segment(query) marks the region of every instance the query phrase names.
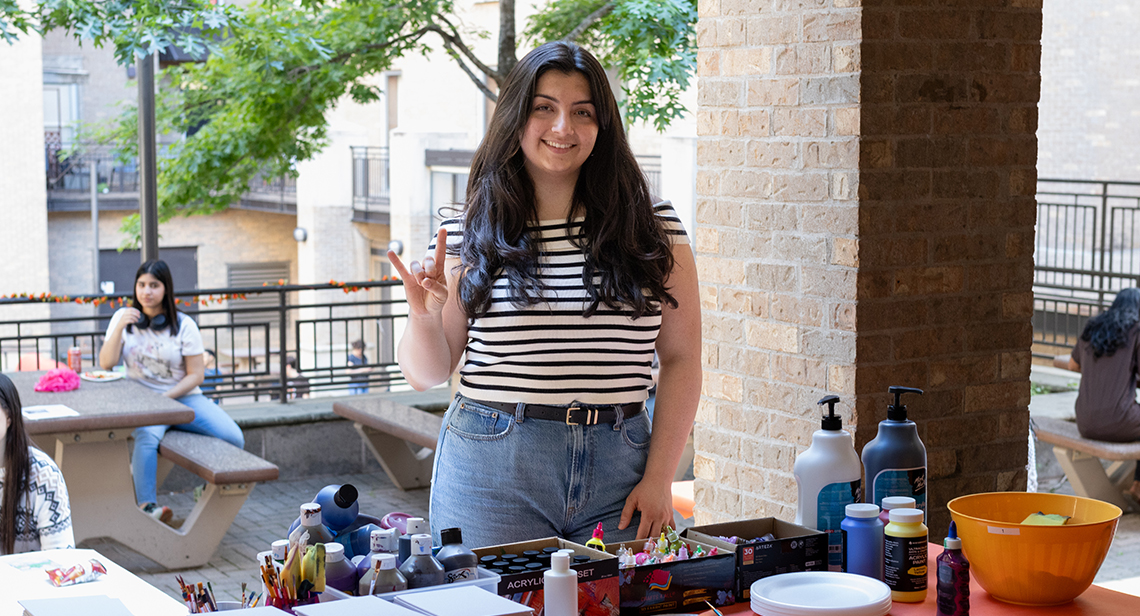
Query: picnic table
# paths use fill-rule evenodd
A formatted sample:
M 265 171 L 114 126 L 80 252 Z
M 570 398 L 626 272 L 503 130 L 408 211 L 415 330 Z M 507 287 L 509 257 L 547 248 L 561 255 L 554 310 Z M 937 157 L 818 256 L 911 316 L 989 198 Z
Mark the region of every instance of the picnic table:
M 130 467 L 133 428 L 150 425 L 173 425 L 191 422 L 195 417 L 192 409 L 128 378 L 106 382 L 82 382 L 78 389 L 67 392 L 35 392 L 34 385 L 43 372 L 16 372 L 7 374 L 19 390 L 22 406 L 63 405 L 74 411 L 74 415 L 25 421 L 27 429 L 36 445 L 53 457 L 63 474 L 68 488 L 76 542 L 97 537 L 109 537 L 169 568 L 196 567 L 207 563 L 256 482 L 277 479 L 278 467 L 217 438 L 171 430 L 160 444 L 158 476 L 159 485 L 175 463 L 204 478 L 208 484 L 197 504 L 180 528 L 170 527 L 142 512 L 136 505 Z

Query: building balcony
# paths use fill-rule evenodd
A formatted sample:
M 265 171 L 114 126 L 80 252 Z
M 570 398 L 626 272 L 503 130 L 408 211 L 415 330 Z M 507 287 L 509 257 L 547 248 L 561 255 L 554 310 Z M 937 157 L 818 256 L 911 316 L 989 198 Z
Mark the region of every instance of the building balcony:
M 380 224 L 390 224 L 390 180 L 388 147 L 352 146 L 353 215 L 352 220 L 356 222 Z

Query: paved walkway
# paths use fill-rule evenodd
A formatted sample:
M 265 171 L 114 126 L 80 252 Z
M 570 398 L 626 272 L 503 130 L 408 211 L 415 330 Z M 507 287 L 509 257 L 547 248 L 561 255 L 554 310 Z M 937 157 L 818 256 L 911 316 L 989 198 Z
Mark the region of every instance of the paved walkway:
M 302 480 L 270 482 L 258 485 L 239 513 L 237 519 L 208 565 L 197 569 L 171 572 L 114 542 L 89 542 L 82 546 L 96 549 L 158 588 L 178 597 L 176 575 L 182 575 L 187 582 L 210 581 L 219 599 L 237 599 L 243 582 L 251 586 L 259 584 L 255 557 L 258 552 L 268 550 L 272 541 L 284 537 L 289 526 L 298 514 L 300 504 L 312 498 L 320 488 L 332 483 L 352 483 L 360 492 L 361 511 L 380 517 L 391 510 L 426 516 L 428 508 L 428 489 L 401 492 L 381 473 L 356 475 L 316 477 Z M 1123 592 L 1140 595 L 1140 527 L 1140 514 L 1129 514 L 1122 518 L 1116 538 L 1096 580 Z M 185 517 L 194 502 L 190 494 L 175 494 L 159 498 L 175 509 L 177 517 Z M 1067 483 L 1062 483 L 1055 490 L 1072 493 Z

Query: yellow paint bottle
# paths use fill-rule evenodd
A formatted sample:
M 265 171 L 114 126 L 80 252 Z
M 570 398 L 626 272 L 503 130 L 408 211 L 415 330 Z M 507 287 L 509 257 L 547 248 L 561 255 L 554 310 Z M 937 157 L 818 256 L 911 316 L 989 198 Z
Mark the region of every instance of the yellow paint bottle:
M 924 602 L 927 592 L 928 528 L 923 524 L 924 514 L 920 509 L 900 508 L 890 510 L 889 517 L 890 522 L 885 529 L 884 559 L 885 563 L 884 575 L 885 581 L 891 590 L 893 601 L 912 603 Z

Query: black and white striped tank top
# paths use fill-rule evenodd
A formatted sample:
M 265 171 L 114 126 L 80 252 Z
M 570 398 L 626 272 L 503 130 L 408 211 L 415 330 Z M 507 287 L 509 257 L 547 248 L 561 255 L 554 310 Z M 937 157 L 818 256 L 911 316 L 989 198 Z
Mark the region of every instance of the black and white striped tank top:
M 589 298 L 582 281 L 584 256 L 569 240 L 579 233 L 581 221 L 541 221 L 531 231 L 540 234 L 538 278 L 549 287 L 543 292 L 543 302 L 519 308 L 511 302 L 505 276 L 494 280 L 490 312 L 469 325 L 465 358 L 460 369 L 460 394 L 478 400 L 562 405 L 577 402 L 593 404 L 619 404 L 644 401 L 652 384 L 650 368 L 662 316 L 659 309 L 634 320 L 629 311 L 611 309 L 601 304 L 591 318 L 581 316 Z M 688 237 L 673 206 L 666 200 L 653 207 L 673 244 L 689 244 Z M 443 221 L 449 247 L 456 250 L 463 241 L 462 218 Z

